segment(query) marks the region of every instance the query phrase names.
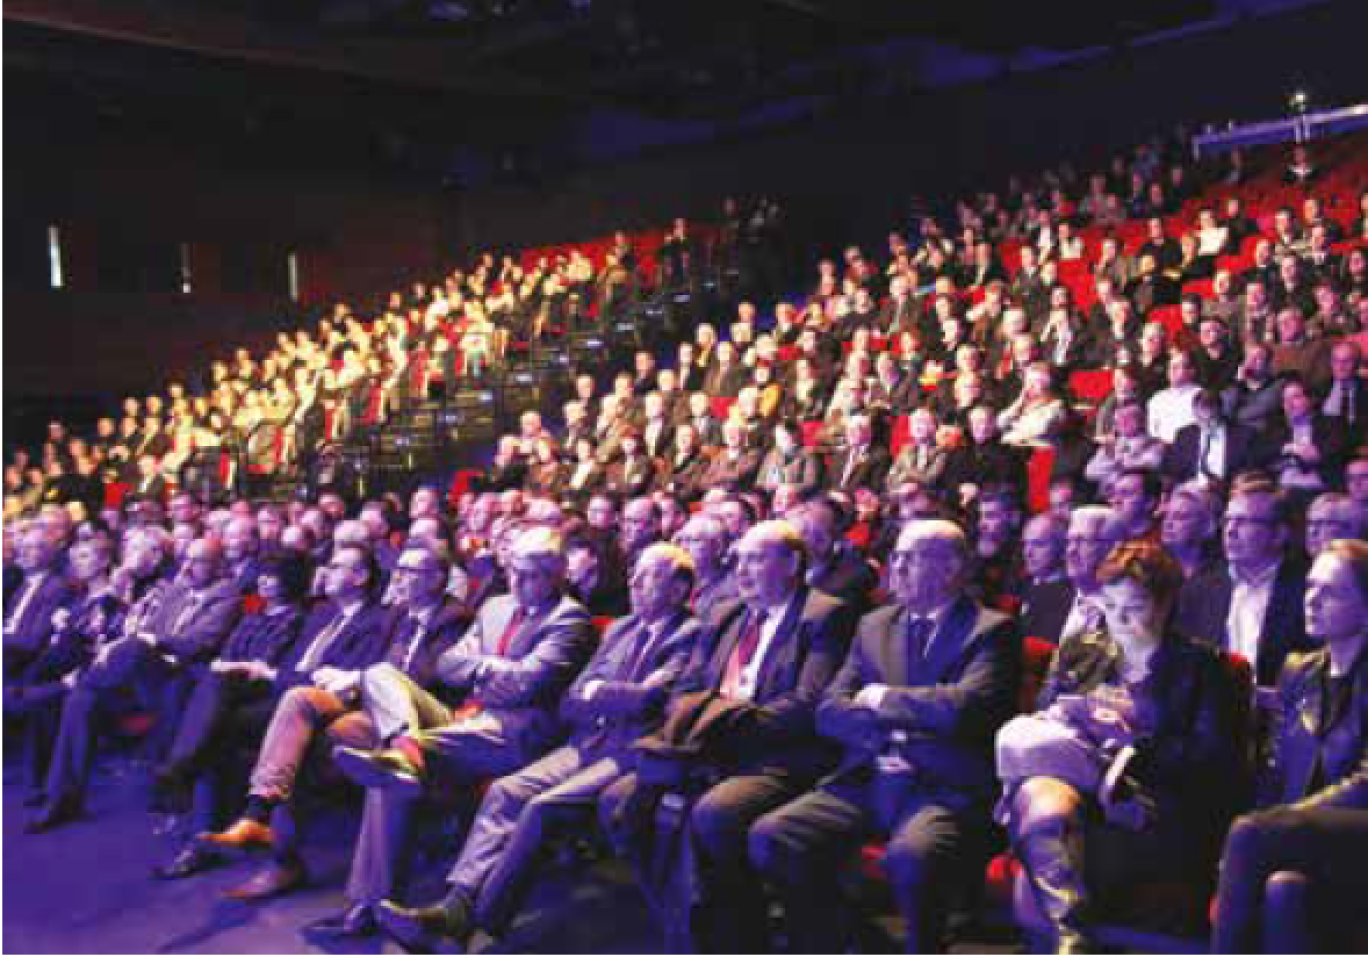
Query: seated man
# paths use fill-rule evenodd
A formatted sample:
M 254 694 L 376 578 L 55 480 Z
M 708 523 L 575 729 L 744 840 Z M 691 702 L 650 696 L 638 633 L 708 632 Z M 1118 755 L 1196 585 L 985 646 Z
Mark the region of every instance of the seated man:
M 125 618 L 124 638 L 105 646 L 87 668 L 64 679 L 70 690 L 63 703 L 45 789 L 45 802 L 29 825 L 29 831 L 45 831 L 78 816 L 82 807 L 96 740 L 96 717 L 131 691 L 146 708 L 161 708 L 170 684 L 188 673 L 189 665 L 211 659 L 241 614 L 241 599 L 236 583 L 227 576 L 222 547 L 216 539 L 199 539 L 191 546 L 179 578 L 160 587 L 158 598 L 148 600 L 156 609 Z M 174 724 L 180 713 L 161 713 L 161 724 Z
M 697 947 L 705 951 L 759 952 L 764 946 L 764 903 L 746 857 L 745 836 L 752 822 L 811 787 L 835 758 L 815 735 L 813 722 L 816 703 L 843 659 L 854 622 L 846 605 L 804 584 L 805 549 L 798 532 L 786 521 L 766 521 L 751 528 L 736 546 L 736 577 L 741 600 L 716 608 L 706 637 L 699 644 L 667 714 L 667 726 L 694 708 L 724 709 L 729 719 L 712 722 L 708 745 L 698 759 L 715 782 L 694 799 L 681 840 L 687 841 L 688 874 L 669 873 L 656 880 L 655 856 L 671 853 L 672 841 L 653 822 L 658 789 L 632 772 L 603 791 L 598 812 L 611 840 L 634 865 L 651 900 L 668 920 L 672 947 Z
M 247 812 L 237 824 L 222 833 L 200 835 L 200 846 L 234 846 L 248 840 L 253 844 L 272 843 L 274 861 L 227 895 L 237 899 L 257 899 L 283 892 L 303 882 L 305 871 L 299 852 L 293 812 L 295 785 L 313 743 L 323 734 L 330 742 L 363 747 L 376 745 L 374 725 L 360 708 L 358 689 L 362 668 L 329 667 L 312 685 L 291 688 L 277 703 L 252 773 Z M 391 637 L 384 660 L 419 685 L 429 683 L 440 655 L 463 634 L 469 619 L 454 602 L 448 601 L 443 593 L 451 570 L 447 553 L 420 542 L 410 542 L 400 555 L 393 573 L 394 608 L 378 626 Z M 270 818 L 269 835 L 259 826 Z
M 837 773 L 814 791 L 759 819 L 750 831 L 750 858 L 757 871 L 780 891 L 791 948 L 796 953 L 846 952 L 849 928 L 838 908 L 840 865 L 854 847 L 874 834 L 890 840 L 885 862 L 906 927 L 909 954 L 939 951 L 944 918 L 955 882 L 976 873 L 971 864 L 985 860 L 994 787 L 993 736 L 1015 709 L 1020 675 L 1020 644 L 1016 629 L 1005 615 L 981 607 L 963 589 L 971 555 L 961 528 L 942 520 L 916 520 L 905 526 L 890 560 L 891 588 L 899 602 L 864 617 L 850 653 L 817 712 L 818 732 L 841 743 L 846 755 Z
M 434 675 L 442 695 L 430 693 L 390 664 L 370 669 L 361 677 L 361 700 L 381 750 L 339 748 L 334 757 L 342 771 L 369 790 L 347 890 L 349 901 L 369 907 L 396 894 L 408 847 L 407 834 L 415 802 L 432 780 L 447 780 L 463 787 L 521 769 L 548 752 L 562 734 L 557 712 L 560 700 L 594 647 L 594 631 L 585 608 L 565 593 L 565 544 L 558 532 L 535 526 L 516 537 L 507 568 L 511 593 L 486 600 L 465 636 L 438 660 Z
M 538 855 L 553 831 L 584 823 L 583 812 L 592 812 L 601 789 L 624 773 L 631 743 L 659 719 L 668 692 L 687 662 L 699 633 L 699 625 L 686 606 L 693 586 L 694 566 L 690 554 L 678 546 L 659 544 L 648 547 L 635 567 L 631 583 L 633 615 L 617 622 L 605 637 L 598 653 L 569 691 L 560 710 L 572 727 L 570 741 L 521 771 L 498 780 L 487 792 L 460 856 L 448 879 L 452 889 L 439 906 L 410 911 L 386 901 L 378 906 L 380 923 L 409 949 L 430 949 L 434 937 L 464 941 L 477 926 L 498 937 L 514 916 L 535 873 Z M 338 924 L 349 931 L 364 928 L 369 921 L 350 911 Z
M 1238 818 L 1227 837 L 1220 877 L 1212 953 L 1284 952 L 1299 953 L 1355 951 L 1354 941 L 1314 939 L 1341 935 L 1346 928 L 1364 925 L 1362 902 L 1362 863 L 1368 851 L 1368 698 L 1368 593 L 1362 585 L 1368 572 L 1368 545 L 1352 539 L 1332 542 L 1316 559 L 1308 576 L 1305 607 L 1307 635 L 1326 643 L 1322 649 L 1289 657 L 1280 677 L 1278 696 L 1283 718 L 1275 755 L 1273 780 L 1266 789 L 1278 806 Z M 1290 913 L 1281 904 L 1310 880 L 1314 919 L 1308 922 L 1300 906 Z M 1278 940 L 1259 940 L 1260 925 L 1276 932 Z M 1264 916 L 1262 911 L 1276 908 L 1282 913 Z

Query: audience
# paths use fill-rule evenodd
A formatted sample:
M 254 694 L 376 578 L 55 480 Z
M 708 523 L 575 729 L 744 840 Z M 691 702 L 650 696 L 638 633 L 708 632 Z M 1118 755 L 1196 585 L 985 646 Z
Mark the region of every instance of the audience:
M 1220 871 L 1215 944 L 1225 952 L 1332 944 L 1362 924 L 1347 875 L 1364 849 L 1362 635 L 1368 484 L 1363 356 L 1365 208 L 1295 200 L 1284 213 L 1223 197 L 1291 170 L 1335 171 L 1308 156 L 1186 165 L 1172 143 L 1150 142 L 1091 176 L 1062 168 L 974 198 L 891 239 L 886 264 L 855 247 L 817 267 L 810 297 L 779 305 L 771 332 L 764 298 L 704 303 L 711 263 L 736 263 L 735 242 L 679 220 L 654 258 L 621 236 L 599 270 L 582 252 L 523 265 L 489 255 L 364 313 L 341 303 L 316 325 L 212 363 L 201 395 L 182 382 L 125 402 L 86 438 L 54 422 L 40 450 L 15 450 L 5 468 L 5 709 L 32 784 L 30 833 L 55 829 L 82 813 L 106 722 L 150 727 L 154 809 L 188 815 L 188 839 L 154 873 L 183 879 L 242 849 L 267 852 L 231 898 L 258 899 L 292 890 L 306 879 L 299 799 L 313 770 L 340 772 L 365 790 L 343 912 L 308 929 L 323 938 L 383 932 L 418 951 L 507 934 L 553 841 L 600 832 L 632 867 L 674 950 L 766 952 L 772 908 L 789 950 L 843 951 L 857 944 L 858 916 L 840 876 L 860 845 L 878 840 L 909 950 L 942 950 L 997 844 L 992 803 L 1024 870 L 1016 917 L 1036 946 L 1082 951 L 1131 889 L 1180 875 L 1199 923 Z M 326 481 L 286 504 L 247 500 L 218 456 L 261 473 L 308 476 L 322 448 L 423 398 L 497 380 L 515 342 L 557 346 L 569 333 L 606 333 L 653 285 L 691 300 L 660 334 L 684 338 L 630 354 L 631 372 L 576 376 L 560 422 L 530 411 L 494 443 L 491 466 L 449 497 L 436 485 L 358 500 Z M 411 908 L 403 896 L 426 806 L 480 799 L 439 903 Z M 1038 686 L 1020 638 L 1057 646 L 1038 698 L 1018 717 L 1020 688 Z M 1146 915 L 1161 931 L 1193 931 L 1171 915 Z

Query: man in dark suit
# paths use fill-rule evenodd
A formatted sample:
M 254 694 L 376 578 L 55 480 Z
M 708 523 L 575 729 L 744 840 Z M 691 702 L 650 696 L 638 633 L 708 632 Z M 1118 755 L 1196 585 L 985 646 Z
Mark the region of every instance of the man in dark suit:
M 1067 526 L 1061 518 L 1049 512 L 1032 517 L 1026 524 L 1022 536 L 1022 556 L 1026 580 L 1022 593 L 1020 632 L 1023 636 L 1040 638 L 1055 644 L 1059 642 L 1065 622 L 1073 605 L 1075 590 L 1067 575 L 1064 560 Z
M 808 565 L 805 578 L 810 587 L 846 602 L 856 615 L 861 615 L 870 608 L 872 594 L 878 583 L 877 576 L 869 564 L 842 536 L 846 518 L 841 508 L 828 497 L 818 495 L 783 516 L 795 526 L 807 547 Z
M 712 415 L 710 399 L 706 392 L 693 392 L 687 397 L 687 414 L 680 424 L 686 422 L 694 427 L 698 447 L 717 447 L 723 444 L 723 439 L 720 421 Z
M 731 492 L 746 491 L 753 486 L 760 464 L 760 457 L 757 452 L 748 448 L 746 443 L 747 437 L 744 427 L 734 420 L 728 420 L 723 427 L 724 448 L 714 455 L 710 463 L 702 475 L 701 484 L 702 489 L 716 488 Z
M 438 660 L 435 677 L 440 694 L 430 693 L 392 667 L 369 669 L 361 678 L 362 701 L 382 750 L 338 749 L 334 759 L 346 775 L 367 788 L 365 810 L 346 892 L 351 902 L 373 904 L 393 895 L 406 862 L 407 836 L 415 801 L 435 779 L 465 787 L 517 771 L 543 755 L 562 733 L 557 713 L 560 698 L 592 651 L 595 634 L 584 606 L 566 595 L 564 543 L 559 533 L 539 526 L 521 533 L 513 543 L 508 565 L 510 593 L 486 600 L 465 636 Z
M 611 840 L 635 866 L 647 894 L 675 927 L 703 952 L 760 952 L 765 942 L 763 900 L 747 859 L 745 837 L 752 822 L 806 790 L 831 766 L 832 752 L 813 736 L 814 707 L 842 661 L 854 623 L 846 605 L 803 584 L 804 545 L 796 530 L 786 521 L 768 521 L 752 527 L 736 546 L 736 578 L 741 599 L 715 609 L 713 624 L 700 643 L 667 714 L 673 716 L 707 704 L 724 709 L 729 719 L 714 724 L 699 762 L 712 769 L 708 779 L 717 781 L 692 800 L 683 828 L 687 851 L 676 867 L 663 874 L 651 864 L 669 839 L 655 824 L 654 803 L 644 799 L 653 789 L 633 772 L 603 791 L 598 810 Z
M 1179 429 L 1172 444 L 1165 452 L 1163 471 L 1177 484 L 1197 480 L 1224 488 L 1237 474 L 1261 465 L 1262 438 L 1245 424 L 1226 421 L 1219 395 L 1212 390 L 1204 389 L 1193 398 L 1193 409 L 1196 421 Z
M 1368 387 L 1359 376 L 1361 357 L 1358 345 L 1350 341 L 1340 341 L 1333 346 L 1331 354 L 1331 382 L 1321 397 L 1318 406 L 1320 413 L 1339 426 L 1345 437 L 1345 447 L 1352 451 L 1363 445 L 1368 435 Z
M 762 459 L 756 483 L 757 488 L 771 494 L 782 485 L 795 485 L 808 489 L 815 489 L 819 486 L 821 477 L 821 461 L 816 455 L 802 447 L 801 427 L 795 421 L 785 420 L 775 425 L 773 432 L 773 443 Z
M 686 606 L 694 583 L 694 566 L 688 552 L 674 545 L 658 544 L 646 549 L 636 566 L 631 585 L 634 614 L 612 625 L 596 655 L 568 692 L 560 710 L 571 727 L 570 741 L 517 773 L 499 779 L 487 792 L 461 853 L 448 878 L 452 890 L 439 906 L 408 911 L 386 900 L 378 906 L 380 923 L 409 949 L 429 950 L 435 938 L 465 941 L 477 926 L 497 937 L 508 927 L 535 875 L 540 853 L 553 834 L 587 823 L 601 790 L 623 774 L 630 760 L 630 745 L 660 719 L 666 697 L 686 665 L 699 633 L 699 625 Z
M 814 791 L 761 818 L 750 830 L 749 847 L 752 864 L 781 893 L 791 949 L 797 953 L 845 952 L 849 929 L 834 901 L 839 900 L 838 867 L 849 851 L 875 832 L 890 839 L 884 864 L 907 927 L 907 953 L 930 953 L 941 949 L 944 919 L 955 888 L 978 876 L 987 857 L 990 810 L 997 784 L 993 756 L 994 734 L 1016 708 L 1020 673 L 1020 639 L 1010 618 L 974 603 L 963 591 L 971 554 L 963 530 L 943 520 L 916 520 L 903 529 L 891 558 L 891 586 L 899 601 L 864 618 L 848 658 L 817 711 L 818 732 L 842 745 L 845 756 L 837 772 Z
M 861 488 L 881 491 L 891 465 L 890 456 L 886 448 L 871 444 L 873 429 L 871 416 L 863 411 L 848 416 L 846 424 L 846 449 L 833 456 L 827 477 L 830 489 L 851 492 Z
M 129 614 L 123 637 L 101 649 L 88 668 L 65 679 L 70 691 L 63 703 L 45 789 L 45 802 L 29 826 L 32 831 L 48 830 L 80 815 L 96 742 L 97 718 L 131 689 L 145 707 L 159 711 L 159 725 L 172 727 L 179 716 L 180 700 L 170 692 L 170 686 L 184 675 L 190 665 L 211 659 L 241 615 L 241 596 L 235 583 L 227 576 L 221 543 L 213 539 L 199 539 L 188 548 L 185 564 L 176 582 L 162 582 L 155 610 L 145 618 Z
M 247 815 L 222 833 L 201 835 L 200 844 L 218 847 L 238 847 L 246 843 L 271 843 L 273 859 L 244 883 L 226 893 L 228 897 L 243 900 L 260 899 L 288 891 L 305 881 L 305 869 L 298 845 L 295 818 L 295 785 L 311 747 L 320 734 L 333 744 L 373 748 L 377 743 L 373 724 L 359 706 L 357 689 L 364 669 L 323 666 L 315 672 L 313 685 L 293 687 L 280 699 L 271 718 L 250 781 Z M 447 603 L 444 592 L 450 573 L 450 561 L 446 554 L 420 541 L 410 543 L 399 556 L 393 580 L 393 603 L 379 627 L 390 637 L 384 660 L 421 686 L 431 682 L 439 656 L 463 634 L 470 619 L 455 603 Z M 260 828 L 269 819 L 268 834 Z
M 53 615 L 57 610 L 71 605 L 76 597 L 61 568 L 61 546 L 50 529 L 35 522 L 28 526 L 19 537 L 16 549 L 17 564 L 23 575 L 11 601 L 6 603 L 3 622 L 4 662 L 7 693 L 11 682 L 19 678 L 26 666 L 37 659 L 49 646 L 54 632 Z
M 646 395 L 643 401 L 645 416 L 640 428 L 642 447 L 646 455 L 654 459 L 665 458 L 672 449 L 674 441 L 674 428 L 667 410 L 664 396 L 660 392 L 652 391 Z
M 1231 494 L 1223 531 L 1227 562 L 1186 581 L 1179 594 L 1175 626 L 1185 634 L 1213 642 L 1231 652 L 1241 654 L 1253 665 L 1259 686 L 1273 687 L 1289 652 L 1308 649 L 1303 610 L 1306 571 L 1304 564 L 1289 554 L 1290 534 L 1288 502 L 1274 483 L 1261 481 L 1237 485 Z
M 702 391 L 712 397 L 735 398 L 748 378 L 748 371 L 741 363 L 736 353 L 736 348 L 731 342 L 723 341 L 717 345 L 717 362 L 707 372 L 703 380 Z
M 1325 645 L 1312 653 L 1290 656 L 1280 678 L 1277 697 L 1282 716 L 1268 783 L 1260 790 L 1273 806 L 1237 819 L 1228 834 L 1221 870 L 1212 953 L 1328 953 L 1349 949 L 1353 928 L 1363 929 L 1361 864 L 1368 851 L 1368 647 L 1363 626 L 1368 606 L 1359 578 L 1368 567 L 1368 547 L 1361 541 L 1338 541 L 1316 559 L 1307 582 L 1307 632 Z M 1296 913 L 1274 913 L 1278 901 L 1288 901 L 1299 887 L 1312 898 Z M 1259 941 L 1260 924 L 1279 938 Z

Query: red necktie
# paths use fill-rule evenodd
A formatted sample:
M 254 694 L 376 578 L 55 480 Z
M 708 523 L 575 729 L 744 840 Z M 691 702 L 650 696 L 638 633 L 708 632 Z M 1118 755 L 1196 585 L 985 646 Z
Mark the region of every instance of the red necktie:
M 519 606 L 510 619 L 508 625 L 498 641 L 496 653 L 501 657 L 507 656 L 508 650 L 514 636 L 521 627 L 524 619 L 524 610 Z
M 761 628 L 764 616 L 760 612 L 752 611 L 748 615 L 748 620 L 729 660 L 724 676 L 721 691 L 724 696 L 735 697 L 741 685 L 743 676 L 759 646 L 761 634 Z

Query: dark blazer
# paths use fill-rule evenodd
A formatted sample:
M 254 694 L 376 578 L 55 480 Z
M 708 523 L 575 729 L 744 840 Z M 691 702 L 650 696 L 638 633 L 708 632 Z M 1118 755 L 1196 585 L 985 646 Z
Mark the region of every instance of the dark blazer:
M 305 623 L 305 614 L 302 608 L 292 607 L 272 616 L 262 612 L 243 615 L 220 649 L 219 659 L 225 661 L 261 661 L 273 667 L 282 661 L 294 645 Z
M 1337 416 L 1326 413 L 1324 409 L 1334 386 L 1333 380 L 1316 398 L 1316 406 L 1325 418 L 1341 427 L 1346 435 L 1346 447 L 1351 452 L 1363 444 L 1368 436 L 1368 381 L 1360 378 L 1354 382 L 1352 398 Z M 1352 410 L 1352 415 L 1347 414 Z
M 743 451 L 733 460 L 727 450 L 720 450 L 713 456 L 707 468 L 703 471 L 701 480 L 704 488 L 719 488 L 728 491 L 744 491 L 751 489 L 760 465 L 759 453 L 749 450 Z
M 1021 632 L 1023 636 L 1041 638 L 1058 645 L 1063 627 L 1072 608 L 1076 589 L 1066 577 L 1059 580 L 1039 583 L 1030 582 L 1025 585 L 1022 594 L 1021 621 Z
M 564 692 L 593 651 L 595 635 L 588 611 L 571 597 L 562 597 L 538 617 L 524 620 L 501 653 L 500 645 L 518 607 L 512 595 L 499 595 L 484 602 L 464 637 L 440 657 L 435 672 L 445 695 L 455 694 L 457 699 L 478 700 L 501 727 L 507 741 L 529 756 L 544 751 L 561 734 L 557 710 Z
M 865 488 L 882 491 L 886 479 L 891 465 L 890 455 L 886 448 L 873 444 L 864 448 L 864 458 L 855 467 L 848 482 L 843 482 L 848 462 L 854 451 L 849 448 L 831 457 L 827 474 L 827 486 L 831 489 L 850 490 Z
M 772 768 L 815 778 L 828 768 L 835 755 L 815 735 L 815 713 L 818 702 L 845 657 L 856 621 L 848 605 L 804 585 L 768 649 L 752 700 L 740 707 L 743 716 L 718 743 L 726 753 L 733 771 L 760 773 Z M 719 688 L 748 617 L 748 608 L 742 600 L 716 606 L 707 632 L 697 644 L 693 658 L 679 686 L 676 701 L 689 694 Z
M 1304 597 L 1306 574 L 1305 565 L 1286 557 L 1280 565 L 1266 612 L 1259 644 L 1256 680 L 1260 686 L 1271 687 L 1275 685 L 1289 652 L 1308 650 L 1314 646 L 1305 634 Z M 1176 630 L 1214 643 L 1221 648 L 1229 648 L 1229 639 L 1226 627 L 1233 587 L 1228 567 L 1223 563 L 1219 563 L 1209 571 L 1187 580 L 1180 590 L 1175 620 Z
M 1242 699 L 1248 690 L 1238 688 L 1219 651 L 1204 643 L 1170 632 L 1151 658 L 1149 675 L 1142 684 L 1140 710 L 1150 731 L 1135 742 L 1138 754 L 1130 770 L 1156 801 L 1160 816 L 1174 815 L 1193 822 L 1218 826 L 1246 793 L 1240 782 L 1247 781 L 1240 745 L 1240 720 L 1246 711 Z M 1047 710 L 1060 696 L 1085 694 L 1117 679 L 1121 650 L 1105 631 L 1079 633 L 1066 639 L 1055 654 L 1038 699 L 1038 710 Z
M 711 463 L 701 451 L 697 451 L 682 461 L 673 454 L 662 461 L 661 474 L 661 483 L 664 490 L 673 496 L 689 500 L 699 497 L 703 493 L 700 487 L 702 478 Z
M 13 628 L 6 627 L 3 637 L 5 657 L 27 659 L 36 656 L 48 646 L 53 634 L 52 617 L 58 609 L 71 606 L 76 602 L 77 594 L 59 569 L 47 573 Z M 16 587 L 11 600 L 17 602 L 23 595 L 26 586 L 22 580 Z M 7 601 L 4 618 L 7 627 L 12 610 Z
M 1262 792 L 1276 795 L 1280 804 L 1300 801 L 1326 785 L 1332 785 L 1358 773 L 1359 807 L 1365 807 L 1364 761 L 1368 752 L 1368 654 L 1361 653 L 1340 695 L 1332 695 L 1329 690 L 1330 658 L 1328 650 L 1322 649 L 1288 657 L 1279 682 L 1280 724 L 1273 765 L 1271 787 Z M 1326 796 L 1320 802 L 1335 804 Z
M 443 654 L 463 637 L 474 616 L 463 606 L 447 600 L 419 635 L 407 608 L 398 606 L 387 609 L 391 619 L 388 626 L 391 638 L 384 660 L 402 671 L 417 684 L 427 686 L 435 682 L 438 661 Z
M 651 729 L 662 715 L 669 694 L 684 672 L 701 632 L 701 623 L 686 611 L 667 624 L 664 632 L 651 638 L 649 647 L 641 648 L 641 619 L 634 615 L 618 620 L 607 630 L 597 652 L 566 694 L 561 706 L 561 717 L 571 728 L 571 743 L 582 749 L 593 749 L 596 753 L 625 752 L 631 743 Z M 586 688 L 592 682 L 601 682 L 591 698 L 586 698 Z
M 393 621 L 388 611 L 377 603 L 368 603 L 358 610 L 341 630 L 314 668 L 328 666 L 344 670 L 360 670 L 382 661 L 389 645 Z M 319 606 L 311 613 L 283 665 L 278 670 L 273 689 L 277 696 L 294 687 L 312 685 L 311 671 L 301 670 L 299 666 L 314 641 L 341 613 L 341 607 L 330 601 Z
M 1347 432 L 1337 419 L 1312 412 L 1312 441 L 1320 455 L 1320 461 L 1314 465 L 1306 463 L 1307 470 L 1316 472 L 1327 488 L 1338 485 L 1341 478 L 1348 446 Z M 1291 431 L 1284 418 L 1280 416 L 1275 419 L 1272 427 L 1264 438 L 1264 454 L 1269 460 L 1269 467 L 1276 468 L 1283 457 L 1282 447 L 1291 440 Z
M 158 651 L 171 654 L 180 662 L 201 661 L 214 657 L 225 640 L 236 625 L 242 613 L 242 597 L 236 581 L 227 577 L 209 588 L 201 601 L 196 603 L 189 587 L 179 582 L 171 585 L 156 614 L 146 630 L 155 635 Z
M 1228 423 L 1226 427 L 1225 448 L 1226 465 L 1223 480 L 1227 483 L 1241 472 L 1258 467 L 1262 464 L 1261 452 L 1264 447 L 1258 435 L 1252 429 L 1238 423 Z M 1177 483 L 1185 482 L 1198 476 L 1201 435 L 1200 425 L 1194 423 L 1183 427 L 1176 434 L 1172 445 L 1166 450 L 1162 470 Z
M 919 468 L 917 463 L 918 447 L 915 443 L 909 443 L 901 451 L 893 463 L 887 477 L 887 485 L 890 490 L 909 482 L 916 482 L 929 487 L 941 487 L 943 478 L 951 460 L 950 450 L 939 446 L 933 446 L 926 453 L 925 465 Z
M 872 567 L 857 551 L 838 543 L 837 551 L 832 561 L 815 574 L 809 569 L 808 584 L 819 591 L 848 603 L 856 614 L 862 614 L 869 608 L 871 596 L 878 584 L 878 579 Z
M 880 608 L 865 617 L 843 666 L 818 709 L 819 733 L 844 745 L 844 757 L 834 779 L 871 775 L 876 756 L 886 747 L 891 731 L 905 731 L 909 737 L 904 753 L 928 787 L 938 790 L 986 792 L 996 786 L 993 746 L 995 732 L 1016 710 L 1020 677 L 1021 642 L 1010 618 L 962 597 L 951 606 L 930 639 L 926 655 L 912 655 L 907 642 L 908 613 L 902 604 Z M 870 684 L 888 685 L 888 690 L 876 709 L 853 704 L 856 693 Z
M 639 453 L 629 460 L 625 457 L 611 464 L 607 470 L 605 485 L 608 490 L 623 498 L 634 498 L 645 494 L 655 488 L 659 477 L 659 472 L 655 460 L 643 453 Z
M 647 423 L 643 423 L 641 427 L 641 446 L 646 455 L 655 458 L 660 458 L 672 453 L 674 446 L 674 428 L 668 417 L 663 420 L 661 429 L 654 443 L 650 442 L 647 430 Z
M 681 421 L 694 425 L 697 435 L 697 445 L 704 447 L 712 446 L 717 447 L 722 445 L 722 435 L 721 422 L 709 413 L 701 417 L 687 416 Z
M 820 487 L 822 479 L 822 463 L 818 456 L 806 450 L 800 449 L 785 458 L 777 448 L 771 448 L 765 455 L 760 465 L 756 482 L 757 487 L 771 493 L 782 484 L 795 484 L 810 488 Z
M 735 361 L 724 367 L 719 364 L 712 366 L 706 373 L 701 390 L 713 397 L 735 398 L 748 378 L 748 369 L 739 361 Z

